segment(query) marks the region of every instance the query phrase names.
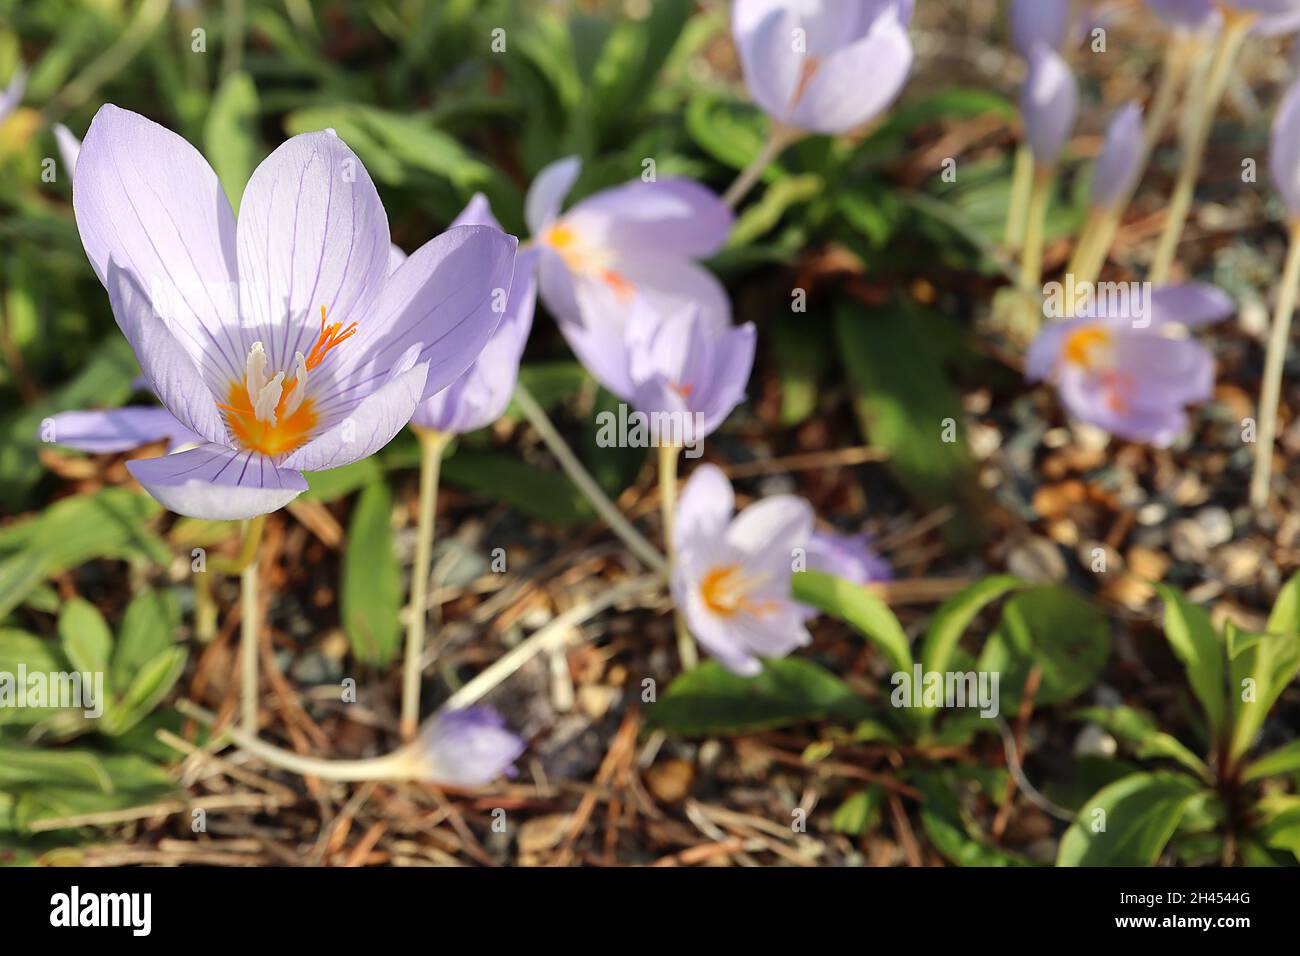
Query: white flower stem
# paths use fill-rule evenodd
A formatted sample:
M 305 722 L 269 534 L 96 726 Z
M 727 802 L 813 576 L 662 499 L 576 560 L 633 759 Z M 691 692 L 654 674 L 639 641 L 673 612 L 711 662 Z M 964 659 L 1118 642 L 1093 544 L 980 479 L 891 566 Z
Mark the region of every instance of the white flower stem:
M 604 492 L 562 438 L 545 412 L 521 382 L 515 388 L 515 401 L 573 483 L 588 500 L 612 530 L 629 548 L 640 559 L 649 567 L 662 574 L 666 569 L 666 560 L 628 520 Z
M 255 734 L 257 729 L 259 669 L 258 665 L 259 641 L 258 548 L 260 544 L 267 515 L 260 515 L 244 523 L 243 542 L 239 559 L 241 584 L 240 652 L 241 668 L 241 723 L 246 732 Z
M 663 535 L 665 551 L 669 557 L 670 567 L 673 560 L 673 525 L 677 499 L 677 477 L 679 448 L 666 443 L 658 448 L 659 487 Z M 679 656 L 683 671 L 692 670 L 698 663 L 698 655 L 695 643 L 680 609 L 674 606 L 674 622 Z
M 797 141 L 802 134 L 774 122 L 766 140 L 754 158 L 732 183 L 723 196 L 723 202 L 734 210 L 757 183 L 767 168 L 785 148 Z
M 1285 263 L 1277 294 L 1277 301 L 1267 348 L 1264 374 L 1261 387 L 1254 466 L 1250 486 L 1250 505 L 1257 510 L 1262 510 L 1267 504 L 1268 500 L 1283 369 L 1292 317 L 1300 288 L 1300 221 L 1292 224 Z
M 404 662 L 400 719 L 400 736 L 405 742 L 413 739 L 418 731 L 420 700 L 421 666 L 428 614 L 428 591 L 434 537 L 440 466 L 444 450 L 451 438 L 450 434 L 412 426 L 421 447 L 418 517 L 416 548 L 411 579 L 409 610 Z
M 1004 229 L 1003 246 L 1009 255 L 1014 256 L 1020 252 L 1025 236 L 1026 214 L 1034 179 L 1034 168 L 1033 155 L 1027 143 L 1021 142 L 1016 149 L 1006 223 Z
M 1156 287 L 1165 284 L 1168 280 L 1191 205 L 1205 150 L 1215 115 L 1224 93 L 1239 51 L 1255 18 L 1253 14 L 1240 13 L 1225 7 L 1222 11 L 1224 23 L 1214 50 L 1207 79 L 1198 96 L 1188 97 L 1187 106 L 1189 122 L 1185 128 L 1182 161 L 1148 279 Z

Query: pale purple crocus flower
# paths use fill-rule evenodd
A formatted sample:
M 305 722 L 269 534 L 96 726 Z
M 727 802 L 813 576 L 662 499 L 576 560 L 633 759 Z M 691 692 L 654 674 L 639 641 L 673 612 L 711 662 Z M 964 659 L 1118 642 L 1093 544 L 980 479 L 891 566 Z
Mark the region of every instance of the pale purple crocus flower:
M 915 5 L 909 0 L 875 0 L 871 2 L 827 2 L 823 0 L 735 0 L 732 13 L 732 30 L 750 96 L 780 128 L 835 135 L 862 125 L 880 115 L 897 97 L 911 68 L 913 52 L 906 28 Z
M 1171 29 L 1188 32 L 1199 31 L 1219 19 L 1219 12 L 1212 0 L 1146 0 L 1147 6 Z
M 1041 43 L 1053 50 L 1060 51 L 1065 44 L 1069 24 L 1070 0 L 1013 0 L 1009 14 L 1011 35 L 1014 46 L 1026 59 L 1030 59 L 1036 46 Z
M 81 147 L 81 142 L 64 124 L 57 123 L 53 125 L 53 130 L 62 161 L 70 176 L 75 174 L 75 170 Z
M 460 227 L 431 240 L 389 276 L 390 241 L 386 214 L 364 165 L 339 137 L 326 131 L 295 136 L 274 151 L 254 172 L 244 193 L 238 224 L 212 168 L 186 140 L 139 115 L 107 104 L 97 113 L 85 138 L 74 176 L 73 206 L 84 247 L 153 393 L 184 426 L 204 439 L 202 445 L 169 456 L 129 462 L 128 469 L 157 500 L 176 513 L 208 519 L 240 519 L 275 511 L 307 489 L 302 472 L 340 467 L 378 451 L 408 422 L 418 403 L 453 382 L 478 355 L 501 316 L 491 308 L 496 290 L 509 289 L 516 241 L 489 227 Z
M 1286 205 L 1290 220 L 1300 221 L 1300 80 L 1289 89 L 1276 113 L 1272 129 L 1270 151 L 1270 171 L 1275 187 Z
M 1064 145 L 1074 125 L 1078 103 L 1077 83 L 1073 74 L 1062 57 L 1045 43 L 1039 42 L 1031 52 L 1029 70 L 1020 97 L 1020 110 L 1027 140 L 1039 171 L 1049 171 L 1055 168 Z
M 534 180 L 526 200 L 526 219 L 538 253 L 537 265 L 540 294 L 575 354 L 592 375 L 614 393 L 629 394 L 625 349 L 626 320 L 637 295 L 661 315 L 695 304 L 711 329 L 729 328 L 731 311 L 725 288 L 699 261 L 721 250 L 732 228 L 733 214 L 710 189 L 685 178 L 665 178 L 650 182 L 638 180 L 595 193 L 563 213 L 561 209 L 582 168 L 578 157 L 567 157 L 545 167 Z
M 89 453 L 106 454 L 128 451 L 164 440 L 168 441 L 168 453 L 187 446 L 204 444 L 206 440 L 189 429 L 165 408 L 154 406 L 127 406 L 113 409 L 69 411 L 57 414 L 42 422 L 40 433 L 42 440 Z
M 734 495 L 728 480 L 715 465 L 700 465 L 684 485 L 673 523 L 671 593 L 692 634 L 725 668 L 741 676 L 754 676 L 762 670 L 761 657 L 782 657 L 811 641 L 805 623 L 811 612 L 790 597 L 794 555 L 806 547 L 813 527 L 813 511 L 806 500 L 792 495 L 770 496 L 734 515 Z
M 706 323 L 697 307 L 688 307 L 666 315 L 658 315 L 640 299 L 632 308 L 627 331 L 628 376 L 632 388 L 628 394 L 616 393 L 647 415 L 667 414 L 679 423 L 683 446 L 693 447 L 714 431 L 743 399 L 754 361 L 756 332 L 752 323 L 720 330 Z
M 12 74 L 9 83 L 0 93 L 0 123 L 4 122 L 18 107 L 21 103 L 26 92 L 27 70 L 23 64 L 19 63 Z
M 437 714 L 425 725 L 420 734 L 418 745 L 425 778 L 435 783 L 467 789 L 485 785 L 503 774 L 514 776 L 513 762 L 525 751 L 525 742 L 506 728 L 504 718 L 491 708 L 483 705 Z
M 866 534 L 847 534 L 814 530 L 810 536 L 805 549 L 807 569 L 828 574 L 859 584 L 891 580 L 894 574 L 888 563 L 873 550 L 871 537 Z
M 411 422 L 418 427 L 451 434 L 461 434 L 488 426 L 501 417 L 513 394 L 523 353 L 533 323 L 537 286 L 535 271 L 536 250 L 520 251 L 516 260 L 515 275 L 500 323 L 474 363 L 454 383 L 418 405 Z M 486 198 L 477 193 L 452 226 L 479 225 L 501 230 Z
M 1095 165 L 1091 189 L 1091 203 L 1094 207 L 1105 210 L 1113 209 L 1129 195 L 1141 170 L 1144 137 L 1142 108 L 1137 102 L 1130 102 L 1121 107 L 1108 126 L 1102 151 Z
M 1229 316 L 1235 308 L 1231 299 L 1214 285 L 1191 283 L 1164 287 L 1151 294 L 1149 308 L 1125 307 L 1119 315 L 1073 319 L 1047 324 L 1027 351 L 1025 368 L 1028 381 L 1052 381 L 1066 409 L 1073 417 L 1097 426 L 1115 436 L 1166 448 L 1187 426 L 1186 407 L 1210 399 L 1214 382 L 1214 361 L 1211 352 L 1188 336 L 1186 327 L 1211 323 Z

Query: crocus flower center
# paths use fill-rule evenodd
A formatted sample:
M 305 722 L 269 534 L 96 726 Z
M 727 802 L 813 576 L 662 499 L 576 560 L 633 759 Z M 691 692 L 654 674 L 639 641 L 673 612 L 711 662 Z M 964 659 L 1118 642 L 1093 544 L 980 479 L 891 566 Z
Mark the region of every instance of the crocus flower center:
M 769 600 L 755 601 L 749 595 L 764 583 L 760 578 L 746 577 L 740 564 L 716 565 L 704 574 L 700 587 L 701 598 L 711 612 L 727 618 L 741 611 L 757 615 L 763 615 L 775 609 L 775 603 Z
M 320 420 L 313 401 L 307 394 L 309 373 L 320 365 L 327 355 L 356 332 L 356 323 L 327 323 L 326 307 L 322 306 L 320 331 L 306 356 L 296 351 L 292 376 L 281 370 L 268 376 L 267 367 L 268 358 L 261 341 L 253 343 L 247 358 L 244 378 L 229 382 L 226 403 L 218 406 L 224 411 L 227 424 L 241 447 L 269 456 L 284 454 L 304 445 Z
M 561 220 L 550 227 L 543 234 L 540 241 L 559 254 L 571 271 L 591 275 L 608 285 L 620 300 L 628 299 L 635 291 L 633 284 L 616 270 L 610 267 L 607 254 L 596 245 L 584 240 L 577 229 Z
M 1111 356 L 1112 337 L 1109 331 L 1097 326 L 1086 326 L 1072 333 L 1066 340 L 1063 350 L 1065 360 L 1088 371 L 1095 371 L 1109 363 Z

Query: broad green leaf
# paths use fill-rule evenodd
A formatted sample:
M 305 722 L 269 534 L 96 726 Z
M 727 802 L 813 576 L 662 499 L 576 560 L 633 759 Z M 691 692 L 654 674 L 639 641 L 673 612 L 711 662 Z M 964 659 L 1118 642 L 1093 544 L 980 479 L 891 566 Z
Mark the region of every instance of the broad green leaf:
M 1159 583 L 1157 589 L 1164 603 L 1164 631 L 1167 639 L 1186 670 L 1189 682 L 1207 717 L 1208 724 L 1215 737 L 1223 731 L 1226 710 L 1223 681 L 1225 669 L 1224 647 L 1205 610 L 1189 601 L 1175 589 Z
M 1240 641 L 1234 639 L 1235 628 L 1230 621 L 1226 627 L 1230 647 L 1235 649 L 1229 665 L 1232 732 L 1231 754 L 1235 758 L 1242 756 L 1254 743 L 1268 713 L 1279 696 L 1300 669 L 1300 636 L 1295 633 L 1252 635 Z
M 141 592 L 129 603 L 123 617 L 112 659 L 112 686 L 119 691 L 129 687 L 141 667 L 172 647 L 180 622 L 180 612 L 175 598 L 170 593 L 149 589 Z
M 136 725 L 156 707 L 172 688 L 183 673 L 187 657 L 186 649 L 178 646 L 168 648 L 146 662 L 134 672 L 134 677 L 124 694 L 112 706 L 106 715 L 105 732 L 114 736 L 124 733 Z
M 391 526 L 392 496 L 386 484 L 377 482 L 367 486 L 362 492 L 351 516 L 342 567 L 340 609 L 344 628 L 354 653 L 362 663 L 381 668 L 391 661 L 398 648 L 400 633 L 399 615 L 403 598 L 400 570 L 395 551 Z
M 826 322 L 811 322 L 806 314 L 780 312 L 770 317 L 765 331 L 769 358 L 779 371 L 781 386 L 781 405 L 780 420 L 783 427 L 792 427 L 803 422 L 815 412 L 819 398 L 823 393 L 832 351 Z
M 50 784 L 65 784 L 86 785 L 106 793 L 112 792 L 114 783 L 101 760 L 89 751 L 46 749 L 0 744 L 0 788 L 11 789 L 15 787 Z
M 1300 772 L 1300 740 L 1296 740 L 1280 748 L 1259 758 L 1247 766 L 1243 774 L 1243 779 L 1248 782 L 1274 776 Z
M 924 636 L 921 651 L 921 659 L 925 672 L 945 672 L 951 669 L 952 658 L 967 627 L 984 608 L 1012 590 L 1026 586 L 1025 581 L 1010 575 L 994 575 L 972 583 L 940 606 L 933 616 Z
M 757 156 L 765 141 L 765 121 L 762 113 L 747 103 L 719 100 L 715 95 L 706 93 L 693 97 L 687 105 L 684 118 L 687 131 L 697 145 L 716 160 L 737 170 L 745 168 Z M 780 175 L 779 167 L 774 164 L 769 169 L 769 174 Z
M 831 719 L 849 721 L 866 717 L 871 707 L 835 676 L 811 662 L 796 658 L 764 660 L 764 670 L 753 679 L 734 675 L 715 661 L 708 661 L 678 677 L 656 703 L 649 708 L 647 722 L 649 727 L 687 736 L 748 733 L 812 720 Z
M 383 470 L 374 455 L 345 466 L 318 472 L 311 472 L 306 475 L 308 489 L 301 497 L 305 499 L 328 503 L 338 500 L 361 488 L 382 480 Z
M 16 674 L 20 666 L 25 667 L 28 672 L 50 672 L 64 670 L 66 665 L 57 647 L 54 643 L 16 629 L 0 628 L 0 672 Z
M 256 85 L 247 73 L 239 71 L 228 74 L 222 81 L 213 99 L 204 128 L 204 152 L 220 181 L 233 209 L 237 212 L 244 189 L 259 159 L 256 136 L 259 108 Z
M 809 570 L 792 575 L 792 593 L 796 599 L 850 624 L 881 650 L 895 671 L 911 673 L 913 661 L 909 642 L 897 619 L 887 605 L 858 584 L 823 573 Z
M 1273 849 L 1288 852 L 1300 861 L 1300 797 L 1293 794 L 1277 794 L 1264 799 L 1259 805 L 1260 819 L 1254 831 L 1260 843 Z
M 1078 695 L 1093 684 L 1106 662 L 1110 647 L 1110 626 L 1105 617 L 1094 605 L 1066 587 L 1051 585 L 1037 587 L 1018 593 L 1007 602 L 996 630 L 987 640 L 977 663 L 977 671 L 1001 674 L 1002 710 L 1007 713 L 1015 712 L 1031 668 L 1036 665 L 1041 670 L 1041 679 L 1035 698 L 1039 705 L 1055 704 Z
M 83 672 L 109 674 L 113 645 L 113 637 L 102 615 L 93 605 L 81 598 L 74 598 L 66 603 L 58 619 L 58 631 L 63 651 L 75 670 Z
M 843 802 L 836 810 L 832 820 L 832 830 L 858 837 L 871 830 L 879 823 L 885 794 L 883 786 L 879 784 L 873 784 L 868 787 L 855 793 Z
M 1060 844 L 1057 862 L 1058 866 L 1150 866 L 1155 863 L 1176 829 L 1190 801 L 1204 791 L 1201 784 L 1186 775 L 1160 772 L 1134 774 L 1103 788 L 1080 811 L 1077 819 L 1064 834 Z
M 71 781 L 67 784 L 47 785 L 21 791 L 15 810 L 15 821 L 20 829 L 26 829 L 36 822 L 153 804 L 176 793 L 175 785 L 163 770 L 150 761 L 133 755 L 105 755 L 96 759 L 112 788 L 105 790 Z
M 1122 738 L 1134 745 L 1136 755 L 1143 759 L 1164 757 L 1175 760 L 1204 780 L 1209 781 L 1211 777 L 1210 772 L 1204 761 L 1174 737 L 1160 730 L 1150 715 L 1125 705 L 1112 708 L 1098 707 L 1083 708 L 1075 714 L 1080 719 L 1095 722 L 1114 735 Z
M 927 835 L 934 846 L 946 859 L 960 866 L 980 867 L 1030 866 L 1032 862 L 986 842 L 968 813 L 963 810 L 951 788 L 961 784 L 951 773 L 922 772 L 911 780 L 923 796 L 921 804 L 921 821 Z
M 509 454 L 461 449 L 442 463 L 441 476 L 447 484 L 495 498 L 526 515 L 546 520 L 562 527 L 571 527 L 595 520 L 594 512 L 562 472 L 540 469 Z

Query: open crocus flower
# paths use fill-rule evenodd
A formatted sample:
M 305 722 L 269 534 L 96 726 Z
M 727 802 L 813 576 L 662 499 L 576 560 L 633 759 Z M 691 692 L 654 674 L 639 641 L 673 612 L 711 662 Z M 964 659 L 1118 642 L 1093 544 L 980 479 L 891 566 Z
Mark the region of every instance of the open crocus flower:
M 1018 51 L 1027 59 L 1031 57 L 1035 47 L 1041 42 L 1053 50 L 1061 50 L 1065 43 L 1069 24 L 1070 0 L 1013 0 L 1009 15 L 1012 41 Z
M 1186 327 L 1222 320 L 1234 311 L 1232 300 L 1212 285 L 1192 283 L 1161 288 L 1150 295 L 1149 308 L 1132 307 L 1115 316 L 1077 318 L 1047 325 L 1031 345 L 1026 358 L 1026 376 L 1029 381 L 1052 380 L 1069 414 L 1117 436 L 1166 448 L 1187 426 L 1186 406 L 1209 400 L 1213 391 L 1214 361 L 1208 349 L 1186 336 Z
M 782 657 L 811 640 L 805 625 L 810 611 L 791 599 L 791 573 L 796 549 L 806 548 L 813 525 L 813 512 L 807 501 L 794 495 L 771 496 L 755 503 L 734 517 L 734 494 L 728 481 L 719 468 L 705 464 L 696 469 L 684 486 L 673 524 L 671 593 L 692 634 L 724 667 L 741 676 L 753 676 L 761 671 L 760 657 Z
M 513 777 L 513 763 L 526 749 L 523 740 L 506 729 L 504 718 L 489 707 L 477 706 L 436 715 L 421 730 L 418 746 L 422 765 L 421 777 L 440 784 L 467 789 L 487 784 L 504 773 Z
M 893 576 L 892 570 L 887 562 L 871 549 L 871 537 L 865 534 L 848 535 L 836 532 L 826 532 L 814 530 L 810 536 L 805 549 L 808 569 L 836 576 L 858 584 L 891 580 Z
M 501 322 L 473 364 L 451 385 L 419 404 L 412 419 L 413 425 L 441 432 L 459 434 L 485 427 L 498 419 L 508 405 L 517 380 L 521 358 L 532 326 L 536 301 L 535 250 L 525 250 L 517 256 L 514 278 Z M 454 222 L 452 226 L 479 225 L 501 230 L 486 198 L 478 193 Z
M 912 48 L 906 29 L 915 4 L 910 0 L 736 0 L 732 14 L 733 34 L 750 96 L 781 128 L 831 134 L 844 132 L 874 119 L 892 103 L 904 84 L 912 63 Z
M 174 512 L 207 519 L 241 519 L 277 510 L 307 488 L 302 472 L 340 467 L 378 451 L 408 422 L 418 402 L 447 386 L 476 358 L 501 317 L 492 308 L 495 293 L 510 286 L 516 240 L 485 226 L 455 228 L 427 243 L 389 276 L 390 241 L 386 212 L 362 163 L 333 132 L 302 134 L 285 142 L 255 170 L 244 193 L 238 224 L 211 167 L 184 139 L 139 115 L 110 105 L 96 113 L 77 161 L 72 202 L 88 260 L 108 291 L 116 320 L 132 346 L 149 387 L 181 423 L 204 440 L 200 446 L 165 457 L 127 463 L 131 472 L 157 500 Z
M 691 307 L 660 317 L 643 303 L 638 303 L 628 321 L 628 372 L 632 389 L 627 397 L 638 410 L 646 414 L 669 413 L 682 423 L 683 445 L 692 446 L 715 430 L 745 397 L 745 390 L 753 365 L 756 335 L 753 323 L 717 330 L 703 320 L 698 308 Z
M 127 406 L 115 409 L 70 411 L 57 414 L 42 422 L 40 433 L 42 440 L 89 453 L 106 454 L 132 450 L 166 439 L 169 452 L 185 446 L 204 444 L 204 439 L 190 430 L 165 408 L 154 406 Z
M 1141 170 L 1143 147 L 1143 114 L 1141 106 L 1135 102 L 1129 102 L 1116 113 L 1107 130 L 1102 151 L 1094 168 L 1091 190 L 1091 203 L 1093 207 L 1106 210 L 1113 209 L 1129 195 Z
M 597 380 L 613 391 L 626 390 L 625 331 L 627 314 L 637 294 L 659 313 L 670 313 L 694 303 L 709 326 L 723 329 L 730 325 L 730 303 L 720 282 L 696 261 L 714 255 L 724 245 L 733 224 L 733 214 L 712 191 L 690 180 L 670 177 L 652 182 L 635 181 L 596 193 L 561 214 L 562 206 L 580 171 L 580 159 L 573 156 L 548 165 L 534 180 L 526 201 L 526 219 L 537 249 L 540 293 L 576 355 Z
M 1044 171 L 1054 169 L 1062 149 L 1074 125 L 1077 109 L 1077 86 L 1074 76 L 1062 57 L 1045 43 L 1039 42 L 1031 52 L 1029 71 L 1021 93 L 1020 110 L 1027 140 L 1037 168 Z

